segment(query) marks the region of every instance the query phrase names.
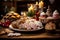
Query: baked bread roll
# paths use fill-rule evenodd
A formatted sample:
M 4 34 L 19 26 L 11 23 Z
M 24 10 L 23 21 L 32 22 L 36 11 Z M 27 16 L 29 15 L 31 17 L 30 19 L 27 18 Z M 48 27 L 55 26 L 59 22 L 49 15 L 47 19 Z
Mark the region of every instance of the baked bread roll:
M 56 27 L 55 23 L 50 22 L 46 24 L 45 27 L 46 30 L 55 30 L 56 28 Z
M 12 24 L 13 28 L 18 28 L 16 29 L 20 28 L 17 26 L 17 22 L 16 21 L 12 22 L 11 26 Z

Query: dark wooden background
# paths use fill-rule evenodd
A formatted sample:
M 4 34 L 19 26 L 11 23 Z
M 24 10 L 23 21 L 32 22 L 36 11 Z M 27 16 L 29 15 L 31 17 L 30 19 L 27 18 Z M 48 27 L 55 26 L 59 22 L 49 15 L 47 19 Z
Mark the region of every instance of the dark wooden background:
M 13 0 L 13 2 L 12 2 L 9 0 L 6 2 L 3 1 L 5 0 L 0 0 L 0 15 L 5 15 L 7 13 L 3 11 L 5 11 L 5 6 L 6 4 L 8 8 L 6 9 L 10 9 L 12 6 L 16 7 L 16 11 L 20 14 L 21 11 L 27 11 L 28 9 L 27 8 L 27 4 L 29 3 L 33 3 L 34 5 L 36 1 L 39 1 L 37 0 L 32 0 L 28 1 L 28 0 L 23 1 L 25 0 L 19 1 Z M 44 3 L 47 10 L 47 6 L 50 5 L 51 5 L 52 10 L 53 12 L 56 8 L 57 9 L 59 13 L 60 11 L 60 0 L 54 0 L 56 1 L 52 4 L 50 4 L 49 0 L 44 0 Z M 46 10 L 45 9 L 45 11 L 46 11 Z

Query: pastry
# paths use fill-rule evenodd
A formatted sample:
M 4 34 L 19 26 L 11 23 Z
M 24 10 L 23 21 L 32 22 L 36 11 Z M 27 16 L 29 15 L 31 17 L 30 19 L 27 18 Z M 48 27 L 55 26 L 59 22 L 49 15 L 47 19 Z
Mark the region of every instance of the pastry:
M 12 22 L 13 29 L 14 28 L 18 28 L 16 29 L 20 28 L 17 26 L 17 22 L 13 21 L 15 22 Z
M 15 16 L 18 18 L 20 18 L 20 15 Z
M 40 15 L 40 17 L 46 17 L 46 15 L 43 11 Z
M 56 29 L 56 25 L 54 23 L 50 22 L 46 24 L 45 27 L 46 30 L 55 30 Z
M 46 22 L 53 21 L 55 19 L 52 17 L 47 17 L 46 20 Z
M 12 24 L 13 28 L 17 28 L 21 30 L 21 29 L 24 30 L 35 30 L 39 28 L 42 28 L 43 26 L 41 22 L 37 21 L 34 19 L 30 19 L 24 20 L 23 18 L 14 22 L 12 22 Z
M 5 31 L 1 31 L 0 34 L 1 35 L 7 33 Z
M 11 18 L 17 18 L 15 16 L 11 16 Z
M 3 30 L 7 33 L 13 33 L 13 31 L 9 29 L 8 29 Z
M 12 21 L 19 19 L 20 17 L 21 16 L 17 13 L 13 11 L 11 11 L 7 13 L 3 18 L 11 20 L 14 20 Z
M 15 15 L 20 15 L 17 13 L 12 13 Z
M 56 9 L 53 13 L 53 17 L 54 19 L 58 19 L 59 18 L 59 14 L 57 10 Z

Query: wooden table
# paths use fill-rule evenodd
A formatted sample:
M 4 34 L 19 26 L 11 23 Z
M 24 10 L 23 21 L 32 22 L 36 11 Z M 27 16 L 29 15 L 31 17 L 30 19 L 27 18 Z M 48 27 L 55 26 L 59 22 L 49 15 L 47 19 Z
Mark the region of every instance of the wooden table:
M 7 34 L 3 35 L 0 35 L 0 38 L 27 38 L 25 39 L 30 38 L 60 38 L 60 34 L 59 33 L 51 34 L 44 32 L 42 33 L 40 33 L 28 34 L 29 33 L 25 34 L 27 33 L 22 33 L 22 35 L 17 37 L 8 37 Z

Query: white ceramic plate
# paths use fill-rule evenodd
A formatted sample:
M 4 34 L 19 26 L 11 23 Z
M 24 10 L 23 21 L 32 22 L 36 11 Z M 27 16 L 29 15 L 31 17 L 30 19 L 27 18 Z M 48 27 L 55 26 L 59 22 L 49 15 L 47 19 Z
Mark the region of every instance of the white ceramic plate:
M 9 28 L 16 31 L 37 31 L 43 29 L 43 27 L 37 28 L 39 29 L 31 30 L 24 30 L 13 28 L 13 26 L 11 25 L 9 25 Z

